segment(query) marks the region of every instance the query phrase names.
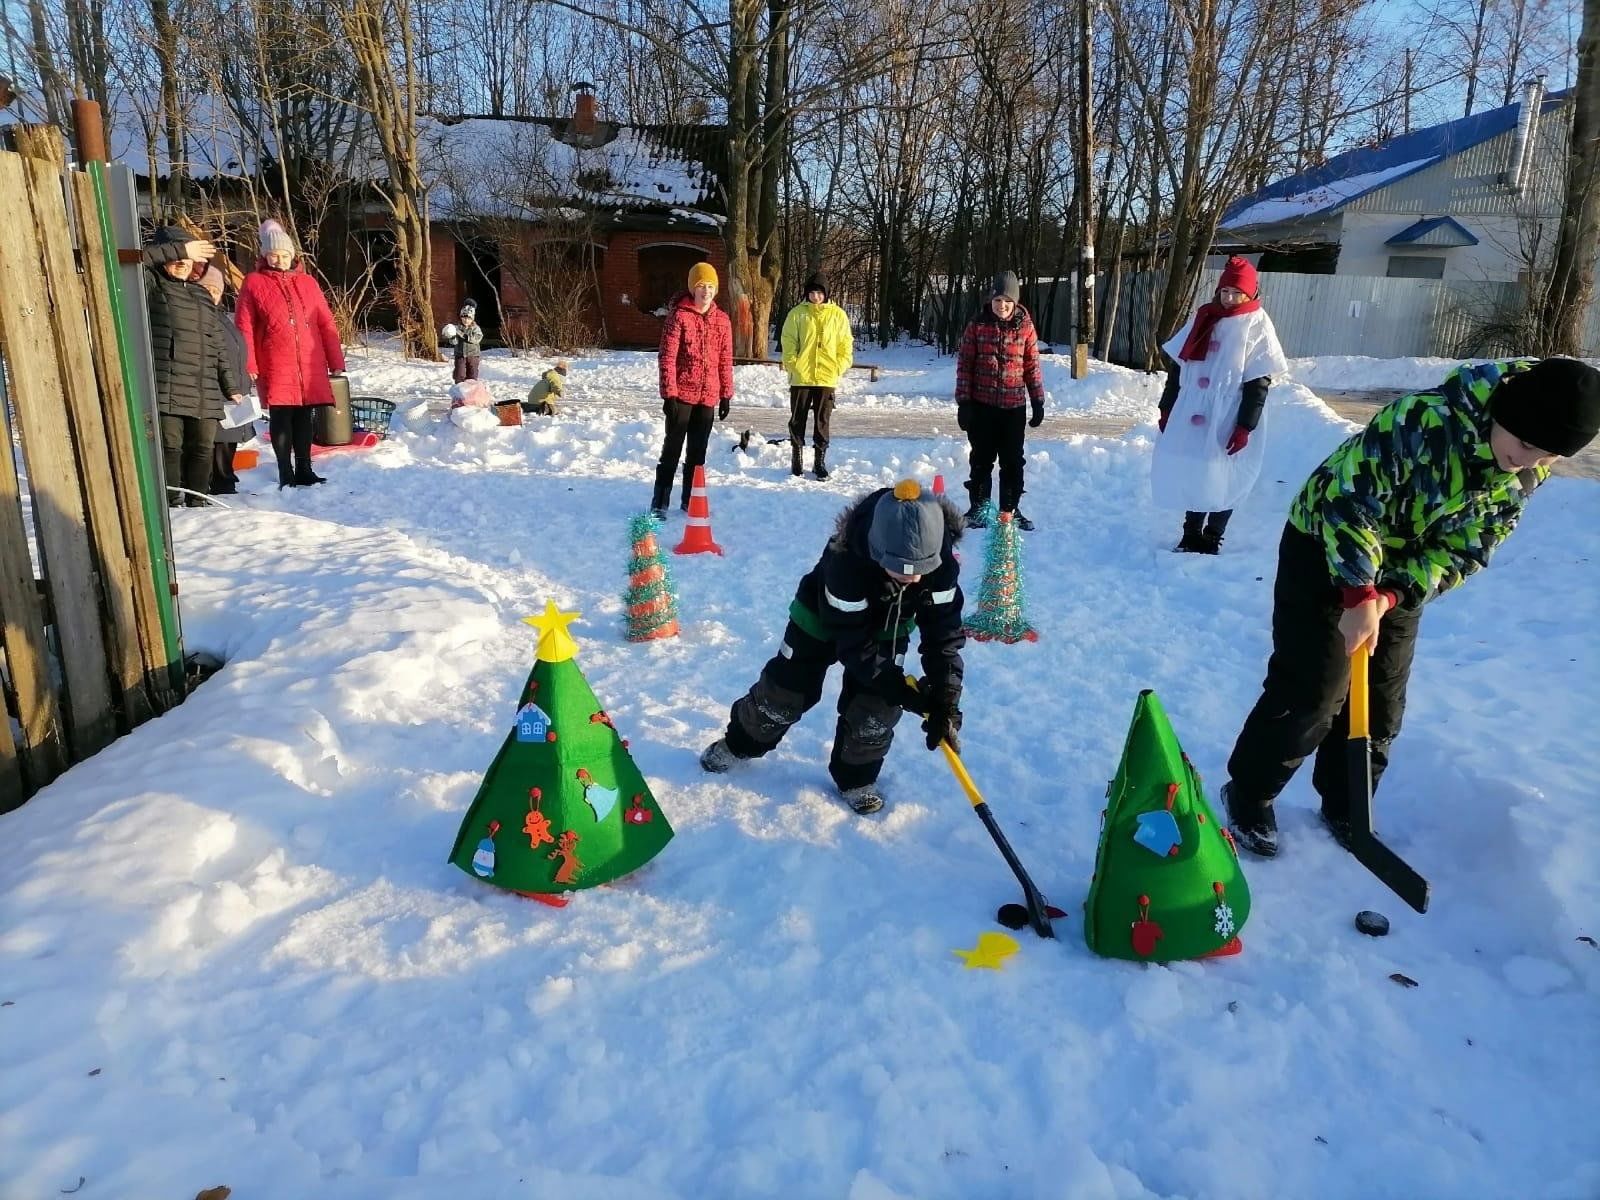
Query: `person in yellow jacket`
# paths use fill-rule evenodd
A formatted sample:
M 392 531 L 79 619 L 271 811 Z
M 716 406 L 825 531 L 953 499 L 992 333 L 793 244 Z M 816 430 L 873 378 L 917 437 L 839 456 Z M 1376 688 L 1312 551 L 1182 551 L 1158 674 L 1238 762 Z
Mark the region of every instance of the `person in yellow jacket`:
M 853 341 L 847 315 L 841 307 L 828 301 L 826 283 L 820 273 L 813 273 L 804 284 L 805 301 L 795 306 L 787 315 L 781 333 L 782 361 L 790 382 L 790 408 L 791 474 L 803 475 L 803 453 L 808 415 L 814 413 L 814 474 L 819 481 L 829 478 L 826 458 L 836 386 L 852 363 Z

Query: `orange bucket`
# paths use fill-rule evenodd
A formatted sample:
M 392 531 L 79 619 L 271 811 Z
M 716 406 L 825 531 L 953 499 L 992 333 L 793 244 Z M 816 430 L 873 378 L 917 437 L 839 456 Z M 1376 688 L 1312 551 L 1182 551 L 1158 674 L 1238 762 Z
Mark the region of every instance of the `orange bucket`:
M 259 463 L 259 451 L 255 449 L 239 449 L 234 452 L 233 465 L 235 471 L 254 469 Z

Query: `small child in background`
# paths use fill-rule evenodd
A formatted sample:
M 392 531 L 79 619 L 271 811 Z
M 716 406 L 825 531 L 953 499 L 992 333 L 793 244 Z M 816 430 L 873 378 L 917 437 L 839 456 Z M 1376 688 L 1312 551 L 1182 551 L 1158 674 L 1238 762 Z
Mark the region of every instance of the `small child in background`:
M 484 334 L 482 327 L 476 323 L 476 302 L 468 298 L 463 304 L 459 312 L 460 324 L 447 324 L 441 331 L 442 341 L 454 348 L 455 353 L 453 373 L 453 381 L 458 383 L 479 378 L 481 347 Z
M 527 398 L 521 405 L 523 413 L 551 417 L 558 415 L 556 401 L 563 398 L 565 381 L 570 365 L 562 358 L 531 388 Z

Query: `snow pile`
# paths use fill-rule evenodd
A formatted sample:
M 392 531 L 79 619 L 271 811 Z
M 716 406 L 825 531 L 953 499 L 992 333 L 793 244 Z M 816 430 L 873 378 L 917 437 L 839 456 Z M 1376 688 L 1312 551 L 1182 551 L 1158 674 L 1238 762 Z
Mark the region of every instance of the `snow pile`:
M 1600 625 L 1600 488 L 1577 479 L 1551 481 L 1492 570 L 1437 606 L 1424 624 L 1407 721 L 1378 805 L 1386 838 L 1434 882 L 1434 912 L 1412 915 L 1318 830 L 1307 768 L 1283 798 L 1284 857 L 1245 864 L 1255 902 L 1240 958 L 1160 969 L 1092 958 L 1079 929 L 1102 803 L 1138 689 L 1155 687 L 1211 791 L 1263 672 L 1276 540 L 1291 493 L 1348 428 L 1298 384 L 1275 388 L 1267 468 L 1217 558 L 1171 555 L 1179 518 L 1148 503 L 1150 432 L 1029 442 L 1025 571 L 1038 644 L 969 645 L 964 758 L 1026 864 L 1067 917 L 1056 943 L 1027 939 L 1001 972 L 965 971 L 950 950 L 973 947 L 1016 887 L 948 772 L 906 720 L 883 777 L 892 802 L 878 819 L 857 819 L 831 798 L 825 770 L 837 685 L 769 758 L 713 779 L 694 760 L 776 645 L 789 597 L 847 498 L 905 475 L 962 479 L 966 446 L 953 437 L 839 439 L 830 481 L 792 479 L 777 458 L 727 453 L 719 426 L 709 470 L 714 531 L 727 556 L 675 559 L 683 636 L 640 646 L 622 640 L 627 518 L 646 504 L 659 436 L 651 355 L 575 358 L 571 402 L 556 421 L 471 432 L 420 406 L 449 386 L 446 371 L 377 352 L 351 357 L 354 388 L 411 403 L 394 436 L 370 453 L 328 456 L 325 487 L 276 492 L 270 467 L 247 473 L 240 509 L 174 513 L 186 643 L 227 661 L 192 700 L 71 771 L 3 822 L 7 853 L 0 870 L 0 1196 L 92 1195 L 173 1197 L 225 1182 L 244 1194 L 416 1200 L 469 1190 L 479 1197 L 1087 1197 L 1595 1196 L 1600 1150 L 1582 1131 L 1594 1098 L 1600 953 L 1581 940 L 1600 904 L 1595 628 Z M 580 611 L 581 664 L 679 834 L 646 870 L 556 912 L 486 887 L 445 863 L 459 819 L 508 727 L 535 640 L 521 618 L 549 598 Z M 875 387 L 854 374 L 841 403 L 921 405 L 948 395 L 947 363 L 906 352 Z M 1076 387 L 1051 377 L 1058 406 L 1149 412 L 1155 379 L 1105 369 Z M 487 355 L 485 377 L 508 393 L 541 362 Z M 1377 942 L 1351 928 L 1358 908 L 1385 910 L 1395 931 Z M 973 589 L 983 534 L 962 547 Z

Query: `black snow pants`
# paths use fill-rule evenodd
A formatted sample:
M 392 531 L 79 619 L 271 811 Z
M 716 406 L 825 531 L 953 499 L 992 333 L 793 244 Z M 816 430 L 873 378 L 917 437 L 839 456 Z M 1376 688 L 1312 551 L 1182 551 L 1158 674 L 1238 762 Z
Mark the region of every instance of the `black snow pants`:
M 838 660 L 835 644 L 814 637 L 791 620 L 787 623 L 778 652 L 766 663 L 751 690 L 733 704 L 725 737 L 734 753 L 743 758 L 761 757 L 777 746 L 790 728 L 821 699 L 827 672 Z M 830 774 L 841 791 L 875 782 L 892 743 L 894 729 L 904 710 L 862 685 L 846 671 L 837 708 L 838 716 L 829 767 Z M 904 639 L 894 649 L 902 655 L 906 648 Z
M 1280 543 L 1272 622 L 1272 649 L 1261 696 L 1248 716 L 1228 762 L 1234 815 L 1246 821 L 1270 806 L 1307 756 L 1316 753 L 1312 783 L 1329 818 L 1343 822 L 1349 821 L 1349 789 L 1345 744 L 1349 735 L 1347 705 L 1350 665 L 1337 624 L 1342 613 L 1339 588 L 1332 582 L 1319 541 L 1287 524 Z M 1390 609 L 1382 618 L 1376 650 L 1369 663 L 1369 729 L 1374 789 L 1387 766 L 1390 746 L 1400 729 L 1421 614 L 1420 606 Z

